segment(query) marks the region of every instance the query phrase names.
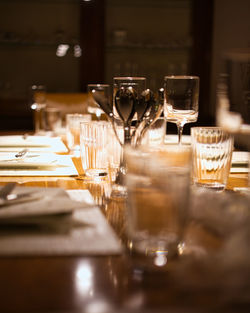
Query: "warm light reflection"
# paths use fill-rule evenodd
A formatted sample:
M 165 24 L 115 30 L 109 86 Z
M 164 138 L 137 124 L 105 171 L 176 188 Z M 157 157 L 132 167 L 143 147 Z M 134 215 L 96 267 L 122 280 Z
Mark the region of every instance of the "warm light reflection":
M 81 57 L 82 53 L 82 50 L 80 46 L 79 45 L 75 45 L 74 48 L 74 57 Z
M 81 295 L 92 295 L 93 293 L 93 277 L 91 269 L 91 266 L 87 263 L 80 263 L 78 268 L 76 272 L 75 284 L 77 292 Z
M 154 264 L 159 267 L 163 266 L 167 264 L 167 259 L 166 252 L 158 252 L 157 251 L 156 256 L 154 260 Z
M 57 48 L 56 54 L 58 57 L 62 57 L 65 56 L 69 48 L 69 45 L 67 44 L 59 44 Z
M 33 110 L 36 110 L 37 108 L 37 104 L 35 103 L 34 102 L 31 106 L 32 111 Z

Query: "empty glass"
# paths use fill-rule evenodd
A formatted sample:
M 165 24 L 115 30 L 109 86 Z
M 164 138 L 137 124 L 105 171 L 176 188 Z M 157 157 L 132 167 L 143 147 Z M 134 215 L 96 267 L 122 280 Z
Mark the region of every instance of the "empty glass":
M 184 124 L 189 123 L 196 122 L 198 117 L 198 110 L 199 88 L 199 77 L 195 76 L 176 76 L 165 76 L 164 79 L 164 115 L 167 121 L 171 122 L 176 123 L 178 130 L 178 141 L 181 145 L 181 140 Z
M 128 204 L 126 226 L 128 238 L 132 249 L 132 254 L 139 256 L 145 265 L 161 267 L 165 265 L 169 259 L 177 256 L 178 250 L 178 244 L 181 242 L 186 219 L 189 200 L 190 176 L 190 147 L 174 145 L 173 146 L 151 147 L 142 147 L 135 149 L 128 147 L 125 148 L 125 154 L 127 165 L 127 169 L 126 182 L 128 194 Z
M 233 148 L 233 136 L 224 131 L 222 128 L 216 127 L 193 127 L 191 130 L 191 141 L 193 153 L 193 181 L 197 186 L 210 188 L 215 190 L 220 191 L 225 189 L 230 171 Z
M 135 97 L 138 97 L 146 88 L 146 78 L 144 77 L 114 77 L 113 80 L 113 110 L 115 117 L 119 119 L 120 115 L 117 111 L 117 107 L 115 103 L 116 95 L 118 90 L 122 87 L 126 89 L 132 87 L 135 93 Z M 124 110 L 124 111 L 128 111 L 127 114 L 129 114 L 129 107 L 127 106 Z M 137 117 L 132 115 L 132 119 L 134 116 L 135 120 Z
M 32 85 L 30 89 L 30 106 L 33 111 L 34 127 L 36 135 L 37 134 L 45 132 L 44 116 L 45 112 L 46 104 L 46 86 L 42 85 Z
M 108 168 L 109 162 L 107 144 L 108 146 L 108 138 L 110 123 L 106 121 L 87 121 L 80 123 L 80 141 L 82 165 L 84 171 L 86 176 L 91 177 L 99 177 L 108 175 Z
M 53 135 L 57 134 L 57 132 L 61 129 L 62 125 L 62 119 L 61 112 L 59 108 L 46 108 L 44 113 L 44 117 L 45 129 L 47 132 L 52 132 Z
M 76 154 L 80 152 L 80 122 L 87 121 L 91 121 L 91 115 L 89 114 L 80 114 L 74 113 L 76 114 L 66 114 L 66 129 L 67 143 L 68 147 L 73 154 Z

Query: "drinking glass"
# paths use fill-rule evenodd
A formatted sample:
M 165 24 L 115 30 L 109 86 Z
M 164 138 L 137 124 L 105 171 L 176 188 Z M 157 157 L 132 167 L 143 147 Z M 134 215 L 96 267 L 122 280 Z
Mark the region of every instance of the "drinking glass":
M 46 132 L 50 132 L 53 134 L 51 135 L 56 135 L 58 133 L 62 126 L 62 119 L 61 112 L 59 108 L 48 108 L 48 106 L 45 110 L 44 114 L 44 118 L 45 128 Z
M 230 171 L 233 148 L 233 136 L 226 132 L 221 127 L 191 127 L 191 140 L 193 155 L 193 181 L 196 186 L 209 188 L 218 191 L 222 191 L 225 189 Z
M 122 119 L 117 111 L 117 108 L 115 102 L 117 91 L 122 87 L 126 89 L 128 88 L 132 88 L 134 90 L 136 98 L 137 97 L 146 89 L 146 78 L 144 77 L 114 77 L 113 80 L 113 109 L 114 115 L 116 119 Z M 125 106 L 124 111 L 128 111 L 131 109 L 127 105 L 127 109 Z M 136 119 L 138 117 L 133 115 L 132 119 Z M 129 112 L 125 113 L 129 114 Z
M 91 115 L 89 114 L 80 114 L 75 113 L 71 114 L 66 114 L 66 129 L 67 143 L 68 147 L 72 153 L 77 157 L 79 153 L 80 155 L 80 123 L 86 121 L 91 121 Z
M 167 121 L 171 122 L 176 123 L 178 131 L 178 143 L 181 144 L 181 140 L 184 124 L 189 123 L 196 122 L 198 117 L 198 110 L 199 88 L 199 77 L 195 76 L 164 76 L 164 115 Z
M 93 97 L 93 92 L 98 91 L 99 95 L 103 97 L 109 101 L 110 102 L 111 93 L 110 92 L 110 85 L 106 84 L 89 84 L 87 85 L 88 99 L 88 109 L 87 107 L 88 113 L 90 113 L 92 117 L 92 120 L 97 120 L 106 119 L 105 115 L 103 111 L 97 103 Z
M 82 162 L 82 165 L 86 176 L 91 177 L 104 177 L 108 175 L 108 167 L 109 163 L 107 146 L 108 144 L 108 139 L 109 129 L 111 126 L 108 121 L 86 121 L 80 123 L 80 146 Z
M 42 85 L 32 85 L 30 88 L 30 107 L 33 111 L 33 115 L 35 132 L 36 134 L 40 134 L 44 132 L 45 132 L 45 125 L 44 118 L 46 106 L 46 86 Z
M 131 254 L 136 259 L 142 261 L 142 265 L 156 267 L 164 266 L 170 259 L 178 256 L 178 245 L 181 243 L 188 210 L 190 183 L 190 161 L 191 151 L 190 147 L 177 145 L 172 146 L 150 147 L 141 146 L 136 149 L 127 146 L 125 149 L 125 154 L 127 165 L 126 183 L 128 192 L 126 223 L 127 234 L 131 249 Z

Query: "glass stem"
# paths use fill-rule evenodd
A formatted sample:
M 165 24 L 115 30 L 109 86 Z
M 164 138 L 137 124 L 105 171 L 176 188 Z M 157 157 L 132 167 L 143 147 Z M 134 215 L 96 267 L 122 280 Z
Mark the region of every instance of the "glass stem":
M 177 123 L 178 135 L 178 144 L 181 145 L 181 141 L 182 137 L 183 129 L 184 124 L 180 123 Z

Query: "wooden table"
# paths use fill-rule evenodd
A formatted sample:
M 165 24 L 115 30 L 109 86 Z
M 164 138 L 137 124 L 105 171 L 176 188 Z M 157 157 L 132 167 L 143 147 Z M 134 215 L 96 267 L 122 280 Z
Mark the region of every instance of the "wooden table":
M 88 313 L 119 312 L 224 312 L 250 312 L 250 303 L 231 303 L 229 307 L 224 307 L 221 295 L 216 289 L 181 289 L 171 278 L 171 268 L 163 272 L 147 273 L 143 275 L 133 270 L 131 260 L 128 254 L 118 256 L 104 256 L 90 257 L 86 256 L 62 257 L 0 257 L 0 312 L 84 312 Z M 102 209 L 105 215 L 120 237 L 124 241 L 124 202 L 115 200 L 107 201 L 103 195 L 103 185 L 80 180 L 76 178 L 26 177 L 14 177 L 8 178 L 0 177 L 0 184 L 2 185 L 9 181 L 17 181 L 23 186 L 58 187 L 66 189 L 84 189 L 89 188 L 93 196 Z M 229 180 L 228 188 L 231 189 L 236 186 L 243 187 L 247 185 L 247 178 L 245 174 L 232 174 Z M 73 160 L 80 174 L 82 169 L 79 158 Z

